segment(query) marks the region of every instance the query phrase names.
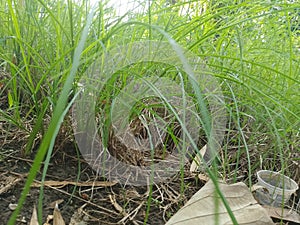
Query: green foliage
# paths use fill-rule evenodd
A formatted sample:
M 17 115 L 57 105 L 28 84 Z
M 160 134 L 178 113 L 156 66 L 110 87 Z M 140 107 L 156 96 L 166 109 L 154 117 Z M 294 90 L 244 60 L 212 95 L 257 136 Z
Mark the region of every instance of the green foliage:
M 94 7 L 95 13 L 88 32 L 84 31 L 91 8 L 89 1 L 81 1 L 9 0 L 0 2 L 0 70 L 10 71 L 10 76 L 5 87 L 7 89 L 8 109 L 0 109 L 1 119 L 12 123 L 30 134 L 26 148 L 26 154 L 31 151 L 35 137 L 40 133 L 46 138 L 38 153 L 24 192 L 28 192 L 30 184 L 39 168 L 38 164 L 43 160 L 54 135 L 60 125 L 61 115 L 77 93 L 77 82 L 97 57 L 107 50 L 115 46 L 142 40 L 161 40 L 166 41 L 167 37 L 173 38 L 177 43 L 201 57 L 207 66 L 206 70 L 221 82 L 229 117 L 228 132 L 224 142 L 223 152 L 225 157 L 219 160 L 225 177 L 231 173 L 230 160 L 236 160 L 235 172 L 239 169 L 239 163 L 243 154 L 247 157 L 248 181 L 250 185 L 253 173 L 259 166 L 283 171 L 287 169 L 288 157 L 299 144 L 300 108 L 300 11 L 300 4 L 295 1 L 274 0 L 270 1 L 225 0 L 219 1 L 210 0 L 140 1 L 138 10 L 118 16 L 113 9 L 101 1 Z M 266 164 L 262 165 L 250 159 L 254 154 L 258 154 L 262 159 L 271 158 Z M 236 145 L 238 150 L 233 159 L 227 158 L 229 145 Z M 43 118 L 53 113 L 52 122 L 46 134 Z M 159 66 L 149 64 L 146 70 L 156 74 Z M 112 97 L 110 91 L 118 91 L 114 88 L 108 88 L 107 96 L 101 96 L 104 100 Z M 253 145 L 259 146 L 260 141 L 263 147 L 255 153 L 251 150 Z M 129 77 L 133 71 L 128 66 L 122 73 Z M 28 121 L 33 121 L 34 127 L 28 130 L 24 125 Z M 87 35 L 85 43 L 80 42 L 82 35 Z M 75 50 L 82 47 L 82 51 Z M 210 170 L 210 176 L 214 175 Z

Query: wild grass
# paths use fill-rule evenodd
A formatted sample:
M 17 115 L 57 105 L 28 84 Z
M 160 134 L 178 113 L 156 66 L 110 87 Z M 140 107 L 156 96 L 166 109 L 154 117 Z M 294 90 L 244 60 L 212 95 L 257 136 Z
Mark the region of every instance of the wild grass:
M 23 0 L 15 1 L 10 0 L 0 2 L 0 69 L 10 74 L 1 93 L 6 96 L 8 107 L 0 110 L 1 121 L 19 128 L 29 135 L 24 153 L 28 154 L 33 148 L 37 135 L 43 137 L 21 199 L 20 204 L 24 201 L 30 185 L 46 155 L 46 162 L 50 161 L 51 151 L 50 144 L 54 140 L 64 114 L 79 91 L 77 83 L 96 59 L 102 54 L 119 45 L 148 40 L 177 42 L 180 46 L 200 57 L 206 66 L 205 71 L 218 80 L 223 91 L 228 117 L 228 124 L 220 155 L 214 169 L 208 171 L 215 182 L 217 178 L 233 181 L 244 180 L 250 187 L 255 178 L 255 172 L 259 169 L 268 169 L 280 171 L 292 177 L 291 155 L 299 154 L 300 100 L 300 4 L 292 1 L 277 1 L 273 2 L 259 1 L 141 1 L 139 10 L 119 16 L 104 3 L 99 2 L 94 8 L 95 12 L 91 20 L 89 1 L 76 2 L 68 1 Z M 153 74 L 162 73 L 154 62 L 146 69 Z M 196 86 L 192 86 L 199 104 L 201 99 Z M 126 67 L 122 72 L 131 76 L 131 67 Z M 10 224 L 14 221 L 20 208 L 11 217 Z M 185 60 L 183 52 L 177 52 L 178 56 Z M 151 195 L 148 204 L 148 211 L 151 204 Z M 51 116 L 51 121 L 46 121 L 47 116 Z M 112 97 L 112 93 L 108 93 L 108 98 Z

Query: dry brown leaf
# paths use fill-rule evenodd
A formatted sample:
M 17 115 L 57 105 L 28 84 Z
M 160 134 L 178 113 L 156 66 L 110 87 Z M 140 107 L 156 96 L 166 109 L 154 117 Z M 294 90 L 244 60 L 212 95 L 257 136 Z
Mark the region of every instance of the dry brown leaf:
M 65 225 L 65 223 L 59 209 L 57 203 L 56 205 L 53 212 L 53 225 Z
M 194 158 L 191 164 L 190 168 L 190 172 L 197 172 L 202 162 L 201 158 L 198 153 Z M 198 152 L 201 154 L 202 158 L 203 158 L 207 150 L 207 145 L 206 145 Z
M 53 215 L 48 215 L 46 221 L 43 225 L 51 225 L 50 222 L 51 221 L 53 220 Z
M 113 186 L 118 183 L 116 182 L 101 181 L 87 182 L 82 182 L 64 181 L 45 181 L 44 184 L 44 186 L 48 186 L 52 187 L 61 188 L 67 185 L 71 185 L 83 187 L 108 187 Z M 37 181 L 36 181 L 31 184 L 31 187 L 41 187 L 41 182 Z
M 209 181 L 209 177 L 207 175 L 200 173 L 198 176 L 198 177 L 201 181 L 208 182 Z
M 59 199 L 59 200 L 54 201 L 50 203 L 49 204 L 48 208 L 53 209 L 55 208 L 55 206 L 60 204 L 65 201 L 63 199 Z
M 13 188 L 16 184 L 22 180 L 22 178 L 20 177 L 10 176 L 0 175 L 0 194 L 4 193 Z
M 30 225 L 39 225 L 38 220 L 36 207 L 34 204 L 34 206 L 30 222 Z
M 274 207 L 265 205 L 262 207 L 264 207 L 269 215 L 270 216 L 273 218 L 280 219 L 281 221 L 281 219 L 288 222 L 292 222 L 298 224 L 300 224 L 300 215 L 296 212 L 295 211 L 283 208 Z
M 233 224 L 223 203 L 219 197 L 218 200 L 218 210 L 216 213 L 216 194 L 214 185 L 212 181 L 208 181 L 204 187 L 200 190 L 189 200 L 185 206 L 181 209 L 168 221 L 166 225 L 197 225 L 201 224 L 210 225 L 214 225 L 216 221 L 216 217 L 218 217 L 219 225 L 226 225 Z M 221 183 L 219 184 L 220 188 L 236 218 L 239 225 L 270 225 L 274 224 L 264 208 L 261 207 L 253 197 L 247 186 L 243 183 L 240 182 L 235 184 L 229 185 Z

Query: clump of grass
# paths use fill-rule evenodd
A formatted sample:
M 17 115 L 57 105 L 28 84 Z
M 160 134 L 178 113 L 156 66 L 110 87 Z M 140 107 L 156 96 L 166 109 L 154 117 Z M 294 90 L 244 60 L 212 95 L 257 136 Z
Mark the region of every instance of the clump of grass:
M 220 176 L 224 179 L 232 181 L 241 180 L 248 182 L 249 186 L 255 181 L 254 172 L 260 168 L 281 171 L 288 175 L 294 175 L 289 156 L 299 153 L 300 98 L 299 93 L 300 80 L 299 33 L 299 3 L 287 1 L 266 2 L 262 1 L 167 1 L 141 2 L 141 10 L 118 17 L 113 10 L 100 2 L 95 8 L 95 12 L 87 33 L 86 22 L 91 8 L 89 2 L 76 3 L 72 1 L 14 1 L 0 2 L 0 21 L 2 25 L 0 32 L 0 71 L 4 70 L 9 76 L 1 93 L 8 103 L 0 109 L 1 120 L 14 125 L 29 135 L 24 153 L 28 154 L 33 148 L 37 136 L 45 137 L 43 143 L 37 153 L 36 160 L 24 192 L 28 192 L 30 183 L 39 169 L 38 164 L 43 160 L 49 146 L 55 140 L 50 136 L 57 132 L 62 118 L 57 115 L 67 111 L 67 102 L 71 103 L 78 92 L 77 82 L 99 55 L 117 46 L 145 40 L 168 41 L 175 41 L 184 48 L 201 57 L 206 66 L 205 71 L 219 81 L 223 91 L 228 117 L 227 130 L 220 155 L 214 169 L 208 171 L 212 178 Z M 149 73 L 164 76 L 168 73 L 152 62 L 146 69 Z M 122 85 L 107 89 L 107 94 L 101 95 L 102 100 L 108 100 L 122 89 Z M 132 67 L 126 67 L 121 72 L 127 76 L 132 76 Z M 46 116 L 51 116 L 53 122 L 48 127 L 49 121 L 45 121 Z M 82 35 L 86 36 L 85 42 L 80 42 Z M 51 147 L 47 157 L 48 163 L 51 153 Z M 193 92 L 197 91 L 195 87 L 190 88 Z M 30 121 L 31 126 L 24 126 Z M 179 84 L 180 79 L 175 76 Z

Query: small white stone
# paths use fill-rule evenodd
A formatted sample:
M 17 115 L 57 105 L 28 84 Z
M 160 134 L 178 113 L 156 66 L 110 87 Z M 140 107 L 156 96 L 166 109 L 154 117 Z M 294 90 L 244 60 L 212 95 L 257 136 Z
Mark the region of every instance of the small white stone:
M 8 207 L 9 207 L 10 210 L 14 211 L 17 207 L 19 205 L 10 203 Z
M 24 216 L 23 215 L 22 220 L 19 221 L 26 224 L 27 224 L 27 222 Z

